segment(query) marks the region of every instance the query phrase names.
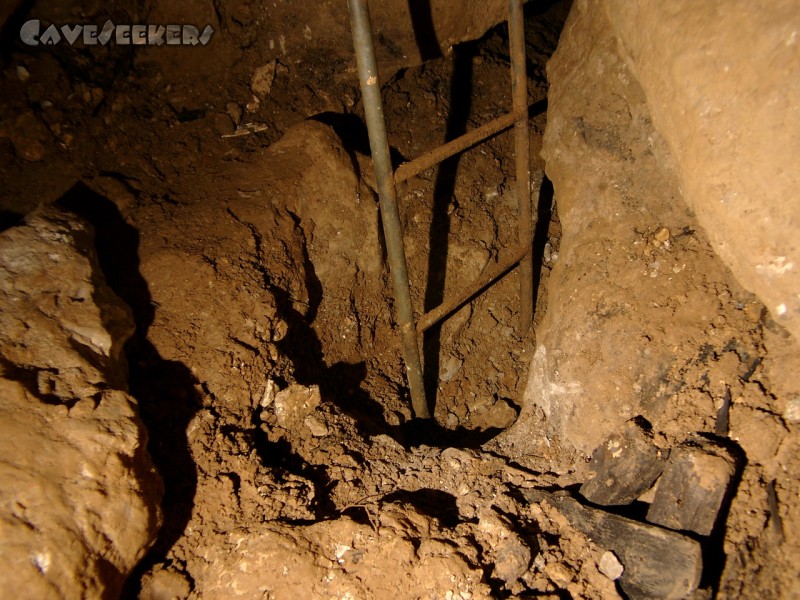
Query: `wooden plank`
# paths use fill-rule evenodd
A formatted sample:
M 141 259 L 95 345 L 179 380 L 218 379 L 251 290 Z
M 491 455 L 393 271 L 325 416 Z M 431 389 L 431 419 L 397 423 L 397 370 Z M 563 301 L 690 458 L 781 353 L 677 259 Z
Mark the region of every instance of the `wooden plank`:
M 622 432 L 613 434 L 594 450 L 589 466 L 592 478 L 581 486 L 580 494 L 592 503 L 604 506 L 625 505 L 632 503 L 651 487 L 663 470 L 669 452 L 656 447 L 652 440 L 652 434 L 634 420 L 628 422 Z
M 630 599 L 657 598 L 667 598 L 674 599 L 687 597 L 698 588 L 702 571 L 702 551 L 698 542 L 681 534 L 652 525 L 635 521 L 594 508 L 584 506 L 567 494 L 553 494 L 539 490 L 520 490 L 521 494 L 531 502 L 548 502 L 566 517 L 572 525 L 602 548 L 611 551 L 618 557 L 624 568 L 619 584 Z
M 736 459 L 723 445 L 710 439 L 698 437 L 673 449 L 657 488 L 653 501 L 647 514 L 647 521 L 677 530 L 690 531 L 706 536 L 712 533 L 736 468 Z

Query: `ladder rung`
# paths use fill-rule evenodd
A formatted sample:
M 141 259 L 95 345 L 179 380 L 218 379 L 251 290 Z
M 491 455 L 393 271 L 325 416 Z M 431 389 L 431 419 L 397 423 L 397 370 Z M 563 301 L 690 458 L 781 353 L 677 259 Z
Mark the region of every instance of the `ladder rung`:
M 497 118 L 473 130 L 406 163 L 401 164 L 395 172 L 395 182 L 400 183 L 409 179 L 423 171 L 468 148 L 512 126 L 521 118 L 528 118 L 527 106 L 524 115 L 518 115 L 512 112 Z
M 479 277 L 456 297 L 449 301 L 444 302 L 421 317 L 417 324 L 417 334 L 419 335 L 466 304 L 485 289 L 508 272 L 532 251 L 532 245 L 526 243 L 521 246 L 510 256 Z

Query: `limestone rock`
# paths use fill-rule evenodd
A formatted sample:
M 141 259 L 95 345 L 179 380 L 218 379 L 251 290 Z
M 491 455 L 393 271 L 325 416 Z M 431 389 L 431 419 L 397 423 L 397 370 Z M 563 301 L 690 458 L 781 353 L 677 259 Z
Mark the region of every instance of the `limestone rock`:
M 144 577 L 142 583 L 142 590 L 139 596 L 141 600 L 182 599 L 187 598 L 192 590 L 190 583 L 183 574 L 171 570 L 161 569 L 152 574 L 149 574 Z
M 613 552 L 607 551 L 601 556 L 598 566 L 601 573 L 602 573 L 612 580 L 616 580 L 620 578 L 624 572 L 624 567 Z
M 477 537 L 485 551 L 489 552 L 493 558 L 494 566 L 492 577 L 503 581 L 507 588 L 511 588 L 516 581 L 525 574 L 531 563 L 532 557 L 531 550 L 518 533 L 513 530 L 513 526 L 502 516 L 493 510 L 488 510 L 479 515 L 479 522 L 477 530 Z
M 133 321 L 129 308 L 121 302 L 103 280 L 93 249 L 93 234 L 90 227 L 74 217 L 55 208 L 47 208 L 21 226 L 7 230 L 0 235 L 0 332 L 0 360 L 7 375 L 25 382 L 40 396 L 66 401 L 92 396 L 109 387 L 124 388 L 127 375 L 122 352 L 123 345 L 133 331 Z
M 319 386 L 305 387 L 298 384 L 294 384 L 276 394 L 274 401 L 274 408 L 278 424 L 285 429 L 299 428 L 307 418 L 311 416 L 321 402 Z
M 65 406 L 45 404 L 32 395 L 19 383 L 3 378 L 0 382 L 0 505 L 0 597 L 17 597 L 22 589 L 28 597 L 56 597 L 69 599 L 112 597 L 118 594 L 124 580 L 154 540 L 159 524 L 160 483 L 145 449 L 146 434 L 133 401 L 126 393 L 116 390 L 104 392 L 97 403 L 91 398 L 82 399 L 69 409 Z
M 0 597 L 18 597 L 22 589 L 28 597 L 84 598 L 117 596 L 125 578 L 153 542 L 160 523 L 161 483 L 146 451 L 146 433 L 137 412 L 136 401 L 125 391 L 126 375 L 120 348 L 133 329 L 129 311 L 105 284 L 93 250 L 91 229 L 77 218 L 51 207 L 0 236 L 0 457 Z
M 798 178 L 794 157 L 800 153 L 800 113 L 796 108 L 800 99 L 800 42 L 798 38 L 800 15 L 793 0 L 777 0 L 764 7 L 742 0 L 715 0 L 698 4 L 689 0 L 667 3 L 649 0 L 632 4 L 623 0 L 603 0 L 625 60 L 644 91 L 655 129 L 663 136 L 678 167 L 687 201 L 708 233 L 712 246 L 742 284 L 758 295 L 775 318 L 800 340 L 800 240 L 796 218 L 800 210 L 800 197 L 796 194 Z M 759 31 L 757 38 L 747 39 L 751 31 Z
M 629 5 L 597 0 L 574 2 L 557 49 L 547 67 L 549 81 L 548 120 L 542 148 L 548 178 L 552 181 L 562 229 L 559 259 L 549 275 L 548 310 L 537 330 L 537 339 L 519 419 L 496 443 L 514 457 L 537 454 L 539 441 L 533 432 L 544 432 L 545 441 L 587 455 L 633 416 L 641 415 L 667 436 L 679 438 L 689 431 L 707 431 L 706 418 L 715 411 L 700 381 L 686 382 L 682 375 L 686 366 L 715 360 L 715 380 L 736 380 L 738 361 L 722 362 L 726 340 L 736 338 L 748 348 L 744 354 L 754 355 L 760 343 L 747 320 L 748 292 L 741 287 L 725 263 L 734 268 L 724 253 L 715 253 L 722 220 L 701 227 L 692 209 L 698 201 L 720 204 L 719 198 L 700 200 L 686 188 L 685 169 L 692 169 L 699 156 L 685 165 L 655 120 L 653 101 L 636 65 L 635 53 L 620 51 L 620 38 L 609 14 L 618 10 L 630 28 L 639 14 Z M 705 179 L 731 190 L 733 167 Z M 712 85 L 706 88 L 710 108 L 730 97 Z M 679 13 L 707 20 L 706 5 L 698 14 L 687 4 Z M 730 229 L 735 242 L 750 236 L 748 220 L 741 221 L 749 233 Z M 658 96 L 659 112 L 672 106 L 672 95 Z M 698 32 L 689 43 L 706 43 Z M 647 11 L 661 10 L 648 0 Z M 665 19 L 654 19 L 660 32 Z M 672 73 L 659 60 L 658 70 Z M 679 27 L 670 34 L 682 38 Z M 673 56 L 662 49 L 660 56 Z M 646 38 L 634 36 L 643 45 Z

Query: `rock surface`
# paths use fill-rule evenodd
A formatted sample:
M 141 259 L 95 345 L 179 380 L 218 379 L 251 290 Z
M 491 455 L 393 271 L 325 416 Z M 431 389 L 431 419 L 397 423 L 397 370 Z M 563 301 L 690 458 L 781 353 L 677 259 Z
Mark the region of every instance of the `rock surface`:
M 666 3 L 650 0 L 634 4 L 621 0 L 602 1 L 618 40 L 621 54 L 644 92 L 655 129 L 663 136 L 677 165 L 684 198 L 706 230 L 712 246 L 742 284 L 760 297 L 774 318 L 800 340 L 800 221 L 800 197 L 797 193 L 800 177 L 794 159 L 800 152 L 800 77 L 800 11 L 794 0 L 780 0 L 763 6 L 742 0 L 716 0 L 699 4 L 688 0 Z
M 584 456 L 636 414 L 652 423 L 657 446 L 676 446 L 691 432 L 726 432 L 745 451 L 747 462 L 729 508 L 721 551 L 726 557 L 719 595 L 787 597 L 797 593 L 797 584 L 784 574 L 794 571 L 797 537 L 784 534 L 800 513 L 789 504 L 774 508 L 798 490 L 792 450 L 797 447 L 795 422 L 786 419 L 800 391 L 795 377 L 800 351 L 789 314 L 790 302 L 772 297 L 793 287 L 790 233 L 797 230 L 795 198 L 781 187 L 797 173 L 787 162 L 794 140 L 786 141 L 783 131 L 775 131 L 775 151 L 757 149 L 770 135 L 773 118 L 792 124 L 797 115 L 779 99 L 771 104 L 761 96 L 783 80 L 787 98 L 794 98 L 795 81 L 788 82 L 782 66 L 794 64 L 795 47 L 784 27 L 794 21 L 783 2 L 771 5 L 769 23 L 753 17 L 766 28 L 755 53 L 739 20 L 752 9 L 737 2 L 710 18 L 714 6 L 635 4 L 577 0 L 547 71 L 551 84 L 543 152 L 563 231 L 558 261 L 551 272 L 546 315 L 537 330 L 536 348 L 518 422 L 492 442 L 498 450 L 528 465 L 550 445 L 575 452 L 551 468 L 581 482 L 586 480 Z M 738 87 L 708 70 L 728 51 L 743 80 Z M 756 278 L 746 275 L 769 262 L 762 249 L 775 241 L 769 252 L 787 259 L 772 264 L 783 273 Z M 752 68 L 770 57 L 782 67 L 763 68 L 764 85 L 752 79 Z M 774 501 L 770 509 L 765 484 L 776 478 Z M 723 195 L 748 189 L 749 199 Z M 786 313 L 761 303 L 786 303 Z M 686 71 L 688 63 L 696 64 L 697 73 Z M 764 100 L 757 108 L 750 104 L 755 97 Z M 719 419 L 729 413 L 729 428 Z M 676 52 L 663 40 L 673 39 Z
M 117 595 L 125 578 L 152 543 L 159 525 L 160 483 L 146 451 L 146 434 L 132 397 L 125 390 L 125 370 L 120 351 L 133 326 L 128 310 L 104 283 L 92 248 L 92 231 L 77 218 L 52 207 L 28 219 L 26 223 L 0 234 L 0 354 L 2 361 L 0 384 L 0 532 L 0 595 L 15 598 L 22 589 L 30 597 L 86 598 Z
M 44 397 L 54 396 L 61 402 L 90 397 L 109 387 L 123 388 L 127 377 L 121 348 L 133 330 L 133 321 L 129 310 L 106 285 L 94 256 L 92 230 L 72 216 L 54 209 L 48 209 L 24 225 L 3 232 L 0 250 L 0 301 L 5 309 L 0 313 L 0 358 L 6 371 L 29 384 L 34 392 Z
M 713 420 L 729 386 L 732 392 L 750 383 L 742 378 L 772 338 L 778 342 L 766 354 L 780 356 L 782 345 L 797 346 L 771 330 L 780 331 L 782 320 L 766 319 L 758 300 L 742 288 L 716 254 L 682 194 L 682 171 L 662 133 L 654 128 L 649 101 L 629 63 L 619 51 L 619 42 L 602 2 L 577 2 L 573 7 L 558 48 L 547 68 L 551 82 L 548 117 L 543 149 L 547 173 L 553 184 L 563 231 L 558 261 L 551 274 L 547 313 L 540 327 L 521 419 L 496 443 L 521 456 L 531 451 L 537 436 L 522 432 L 537 431 L 586 455 L 630 418 L 640 413 L 658 429 L 682 439 L 687 430 L 679 431 L 670 417 L 680 416 L 696 424 L 695 431 L 713 431 Z M 789 398 L 797 393 L 788 378 L 772 377 L 773 393 Z M 709 379 L 687 381 L 685 374 L 691 365 L 707 365 Z M 769 396 L 753 388 L 751 392 L 769 404 Z M 773 434 L 780 439 L 781 424 L 773 423 Z M 734 403 L 730 418 L 743 409 Z M 593 427 L 583 426 L 591 418 Z

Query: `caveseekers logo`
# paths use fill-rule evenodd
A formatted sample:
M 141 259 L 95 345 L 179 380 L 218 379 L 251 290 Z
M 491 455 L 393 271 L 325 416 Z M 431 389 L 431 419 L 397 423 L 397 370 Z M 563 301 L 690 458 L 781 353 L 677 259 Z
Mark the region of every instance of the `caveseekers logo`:
M 111 42 L 121 45 L 148 45 L 152 46 L 171 45 L 192 46 L 208 44 L 214 32 L 209 24 L 201 31 L 193 25 L 116 25 L 109 19 L 101 28 L 96 25 L 63 25 L 58 27 L 52 23 L 42 31 L 42 24 L 37 18 L 24 23 L 20 30 L 20 39 L 29 46 L 54 46 L 64 41 L 73 46 L 80 38 L 84 45 L 105 45 Z

